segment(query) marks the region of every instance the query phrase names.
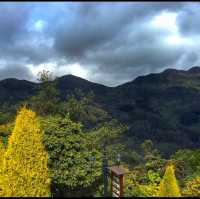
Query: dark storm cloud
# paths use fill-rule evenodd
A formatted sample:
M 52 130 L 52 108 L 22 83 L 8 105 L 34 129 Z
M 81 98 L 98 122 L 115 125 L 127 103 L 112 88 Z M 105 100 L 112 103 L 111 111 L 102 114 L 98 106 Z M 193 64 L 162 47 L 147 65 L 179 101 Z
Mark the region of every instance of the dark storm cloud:
M 22 34 L 26 31 L 25 27 L 30 13 L 31 11 L 30 7 L 26 7 L 28 6 L 22 4 L 20 5 L 8 3 L 1 3 L 0 10 L 0 42 L 4 43 L 8 43 L 12 42 L 16 39 L 18 35 Z
M 123 27 L 125 27 L 127 23 L 131 20 L 131 16 L 127 10 L 127 15 L 121 14 L 123 15 L 116 15 L 114 13 L 108 17 L 108 10 L 103 11 L 102 9 L 98 9 L 99 6 L 95 5 L 89 6 L 84 5 L 79 7 L 78 11 L 74 19 L 69 23 L 64 22 L 58 29 L 56 33 L 55 39 L 55 46 L 57 50 L 63 54 L 67 55 L 68 57 L 77 59 L 83 56 L 89 50 L 95 49 L 95 48 L 100 46 L 106 42 L 120 34 Z M 66 29 L 63 28 L 65 23 L 66 25 Z
M 120 79 L 121 81 L 129 78 L 133 78 L 140 74 L 142 70 L 153 72 L 161 68 L 172 65 L 179 59 L 184 51 L 183 46 L 177 47 L 167 45 L 163 41 L 169 32 L 153 30 L 148 26 L 151 19 L 163 11 L 169 11 L 174 12 L 181 9 L 185 5 L 181 3 L 135 3 L 117 4 L 113 3 L 101 4 L 96 3 L 90 4 L 85 5 L 80 5 L 76 11 L 73 19 L 69 22 L 63 20 L 63 24 L 57 27 L 55 38 L 55 48 L 60 54 L 65 56 L 69 61 L 82 63 L 85 67 L 91 65 L 90 69 L 97 73 L 100 79 L 100 73 L 102 79 L 101 84 L 105 79 L 106 73 L 110 73 L 110 85 Z M 97 65 L 97 67 L 92 68 L 92 66 Z M 64 29 L 64 23 L 67 27 Z M 133 35 L 129 35 L 131 31 Z
M 109 41 L 116 37 L 120 40 L 123 35 L 123 31 L 126 27 L 132 23 L 135 23 L 133 29 L 136 28 L 137 29 L 138 24 L 150 19 L 153 16 L 163 10 L 175 10 L 183 6 L 181 3 L 172 4 L 168 5 L 168 3 L 160 4 L 162 3 L 132 3 L 127 3 L 93 3 L 81 4 L 78 8 L 74 14 L 74 18 L 69 22 L 67 18 L 58 28 L 56 31 L 55 40 L 55 46 L 58 51 L 65 55 L 69 58 L 79 58 L 89 51 L 100 47 Z

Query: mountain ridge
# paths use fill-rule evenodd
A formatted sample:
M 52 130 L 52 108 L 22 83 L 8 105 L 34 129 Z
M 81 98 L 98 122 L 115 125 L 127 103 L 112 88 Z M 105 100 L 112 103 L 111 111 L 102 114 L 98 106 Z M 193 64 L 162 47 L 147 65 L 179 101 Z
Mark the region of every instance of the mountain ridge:
M 65 100 L 67 94 L 73 93 L 77 89 L 81 90 L 85 93 L 92 91 L 95 96 L 94 100 L 111 115 L 123 123 L 129 126 L 129 131 L 125 134 L 130 140 L 136 138 L 140 140 L 151 139 L 160 147 L 162 151 L 174 150 L 181 147 L 200 147 L 200 135 L 199 131 L 200 127 L 200 67 L 195 66 L 187 70 L 167 69 L 159 73 L 153 73 L 143 76 L 138 77 L 131 81 L 115 87 L 108 87 L 104 85 L 94 83 L 72 75 L 65 75 L 56 79 L 58 88 L 61 94 L 61 100 Z M 7 103 L 14 104 L 24 100 L 33 95 L 37 92 L 39 83 L 35 83 L 23 80 L 11 79 L 0 80 L 0 104 Z
M 169 74 L 167 75 L 178 74 L 189 74 L 200 75 L 200 66 L 194 66 L 188 69 L 189 70 L 184 70 L 172 68 L 168 68 L 160 72 L 155 73 L 151 73 L 144 75 L 140 75 L 132 80 L 126 82 L 118 85 L 116 86 L 109 86 L 99 83 L 94 82 L 83 78 L 75 75 L 69 74 L 64 75 L 59 77 L 56 77 L 56 79 L 68 79 L 74 80 L 74 79 L 82 81 L 83 80 L 89 83 L 91 83 L 103 86 L 104 87 L 112 88 L 116 88 L 125 85 L 123 84 L 131 83 L 138 79 L 144 78 L 152 75 Z M 4 81 L 8 82 L 9 81 L 15 81 L 28 82 L 34 84 L 41 84 L 38 82 L 36 82 L 23 79 L 11 78 L 6 78 L 1 80 L 0 79 L 0 83 L 4 82 Z

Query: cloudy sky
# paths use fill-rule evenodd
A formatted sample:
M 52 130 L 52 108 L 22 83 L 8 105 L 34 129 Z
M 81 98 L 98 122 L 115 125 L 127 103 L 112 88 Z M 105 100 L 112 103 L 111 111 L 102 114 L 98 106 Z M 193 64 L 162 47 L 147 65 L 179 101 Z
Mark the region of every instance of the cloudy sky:
M 67 2 L 56 2 L 46 3 L 38 2 L 32 3 L 30 2 L 24 3 L 5 2 L 0 4 L 0 79 L 14 77 L 20 79 L 24 79 L 36 81 L 38 72 L 44 69 L 52 71 L 55 76 L 60 76 L 68 74 L 79 76 L 88 80 L 110 86 L 115 86 L 134 79 L 138 76 L 161 71 L 167 68 L 187 69 L 193 66 L 200 65 L 200 2 L 163 2 L 159 3 L 137 2 L 116 3 L 106 2 L 101 3 Z

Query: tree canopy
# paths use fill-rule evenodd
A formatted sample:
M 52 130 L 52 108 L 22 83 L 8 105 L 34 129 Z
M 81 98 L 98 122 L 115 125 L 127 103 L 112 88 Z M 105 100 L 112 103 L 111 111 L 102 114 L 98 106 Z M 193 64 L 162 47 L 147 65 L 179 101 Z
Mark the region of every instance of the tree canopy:
M 84 134 L 81 129 L 82 127 L 81 123 L 76 123 L 70 120 L 69 116 L 64 117 L 59 116 L 55 117 L 49 117 L 42 121 L 43 127 L 45 133 L 44 142 L 50 156 L 49 163 L 53 187 L 52 188 L 53 194 L 56 196 L 87 196 L 94 192 L 97 188 L 95 184 L 101 179 L 101 155 L 96 149 L 90 150 L 87 147 L 87 141 Z M 91 157 L 95 157 L 95 161 L 91 161 Z

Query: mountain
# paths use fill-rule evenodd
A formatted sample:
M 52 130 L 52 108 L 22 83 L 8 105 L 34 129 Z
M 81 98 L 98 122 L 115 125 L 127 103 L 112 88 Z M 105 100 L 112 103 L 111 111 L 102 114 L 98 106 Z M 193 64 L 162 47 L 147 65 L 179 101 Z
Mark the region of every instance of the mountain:
M 20 80 L 13 78 L 8 78 L 10 79 L 1 80 L 0 83 L 0 103 L 8 102 L 9 103 L 15 103 L 24 100 L 33 95 L 39 90 L 40 84 L 40 83 L 29 82 L 29 81 L 24 80 Z M 61 92 L 61 98 L 65 98 L 66 94 L 73 93 L 75 89 L 79 89 L 83 91 L 84 92 L 94 91 L 95 94 L 102 95 L 108 92 L 110 88 L 99 84 L 93 83 L 82 78 L 71 75 L 66 75 L 61 77 L 57 78 L 57 86 L 58 88 Z
M 19 101 L 23 100 L 30 96 L 35 94 L 37 90 L 38 86 L 38 84 L 24 80 L 18 80 L 14 78 L 11 78 L 7 79 L 0 81 L 0 103 L 5 103 L 3 102 L 10 103 L 15 103 Z
M 92 91 L 96 94 L 95 95 L 101 96 L 107 93 L 111 90 L 112 90 L 111 88 L 101 85 L 102 84 L 93 83 L 87 80 L 83 79 L 82 78 L 71 75 L 66 75 L 57 79 L 57 82 L 58 88 L 61 92 L 61 97 L 63 97 L 72 92 L 76 89 L 79 89 L 83 91 L 84 92 L 88 92 Z
M 138 77 L 134 80 L 116 87 L 108 87 L 88 81 L 72 75 L 67 75 L 56 79 L 58 87 L 61 93 L 61 97 L 63 100 L 68 93 L 73 93 L 75 89 L 79 89 L 85 92 L 93 91 L 95 95 L 95 101 L 99 104 L 112 115 L 130 127 L 130 130 L 126 133 L 126 137 L 130 138 L 129 140 L 136 138 L 140 140 L 149 139 L 153 140 L 163 152 L 171 150 L 171 151 L 175 150 L 179 147 L 189 147 L 191 148 L 200 146 L 200 67 L 196 66 L 186 71 L 184 70 L 168 69 L 160 73 L 156 73 Z M 8 79 L 0 81 L 0 103 L 6 102 L 15 103 L 25 99 L 30 96 L 35 94 L 39 88 L 39 84 L 30 82 L 23 80 L 11 79 Z

